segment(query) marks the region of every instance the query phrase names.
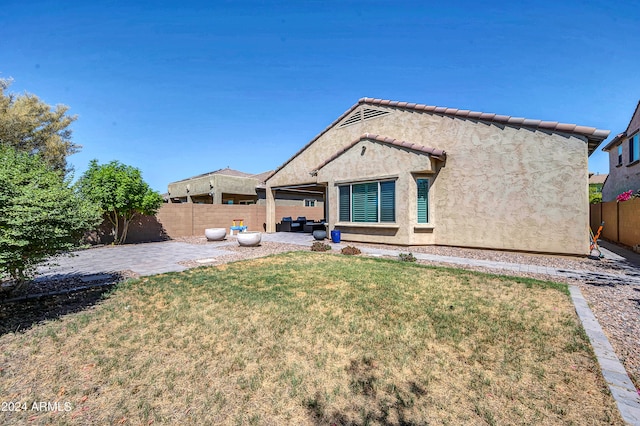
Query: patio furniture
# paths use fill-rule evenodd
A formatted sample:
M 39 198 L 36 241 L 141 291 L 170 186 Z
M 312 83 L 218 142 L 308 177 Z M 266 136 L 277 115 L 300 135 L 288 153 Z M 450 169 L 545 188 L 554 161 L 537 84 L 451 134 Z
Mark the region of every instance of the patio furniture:
M 321 222 L 317 222 L 311 221 L 310 222 L 306 222 L 303 226 L 303 228 L 304 232 L 311 233 L 317 230 L 325 230 L 325 223 Z
M 297 232 L 302 231 L 302 224 L 298 220 L 294 221 L 291 217 L 283 217 L 281 223 L 276 225 L 276 232 Z

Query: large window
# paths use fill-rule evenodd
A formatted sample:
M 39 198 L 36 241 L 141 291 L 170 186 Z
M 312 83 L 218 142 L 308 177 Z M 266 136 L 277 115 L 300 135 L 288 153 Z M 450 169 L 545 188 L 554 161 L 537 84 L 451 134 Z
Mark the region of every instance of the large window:
M 369 222 L 373 223 L 382 222 L 395 222 L 395 181 L 381 181 L 344 185 L 339 185 L 339 221 L 344 222 Z
M 631 138 L 629 140 L 629 162 L 633 162 L 639 160 L 640 158 L 640 134 L 636 134 Z
M 417 179 L 417 223 L 429 223 L 428 195 L 429 189 L 429 179 Z

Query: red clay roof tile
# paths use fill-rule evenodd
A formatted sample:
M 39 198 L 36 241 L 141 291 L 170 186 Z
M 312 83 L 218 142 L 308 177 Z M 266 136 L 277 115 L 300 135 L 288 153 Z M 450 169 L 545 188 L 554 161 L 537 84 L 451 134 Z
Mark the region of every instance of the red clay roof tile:
M 519 127 L 536 128 L 573 134 L 587 138 L 589 156 L 596 149 L 599 144 L 609 136 L 610 131 L 571 124 L 537 120 L 496 114 L 442 107 L 432 106 L 422 104 L 410 103 L 364 97 L 358 100 L 359 101 L 340 116 L 297 152 L 293 156 L 274 171 L 274 175 L 299 154 L 361 105 L 385 106 L 417 111 L 425 111 L 430 113 L 441 114 L 449 116 L 511 125 Z

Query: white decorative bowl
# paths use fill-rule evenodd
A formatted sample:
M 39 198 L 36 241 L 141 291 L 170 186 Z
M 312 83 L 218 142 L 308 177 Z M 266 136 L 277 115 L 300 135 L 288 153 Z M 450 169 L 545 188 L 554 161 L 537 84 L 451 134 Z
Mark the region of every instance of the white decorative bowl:
M 245 232 L 242 232 L 237 235 L 237 239 L 240 246 L 248 246 L 246 247 L 254 246 L 258 246 L 261 241 L 261 232 L 255 231 L 249 231 Z
M 226 236 L 226 228 L 207 228 L 209 229 L 205 229 L 205 235 L 208 241 L 218 241 L 223 240 Z

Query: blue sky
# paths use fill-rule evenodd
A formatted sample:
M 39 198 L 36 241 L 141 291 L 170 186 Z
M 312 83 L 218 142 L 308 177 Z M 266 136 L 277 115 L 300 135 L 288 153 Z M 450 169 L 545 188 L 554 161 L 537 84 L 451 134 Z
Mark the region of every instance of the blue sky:
M 640 97 L 640 6 L 637 1 L 438 1 L 127 1 L 5 0 L 0 7 L 0 78 L 14 78 L 10 91 L 34 93 L 49 104 L 67 104 L 78 119 L 73 125 L 73 140 L 84 148 L 69 158 L 79 176 L 94 157 L 103 163 L 114 159 L 138 167 L 153 188 L 164 193 L 169 182 L 225 167 L 256 173 L 278 167 L 361 97 L 372 97 L 579 124 L 611 130 L 612 136 L 625 130 Z M 590 159 L 590 171 L 607 173 L 608 159 L 599 149 Z

